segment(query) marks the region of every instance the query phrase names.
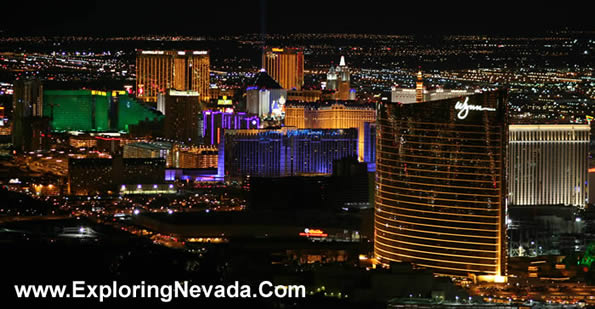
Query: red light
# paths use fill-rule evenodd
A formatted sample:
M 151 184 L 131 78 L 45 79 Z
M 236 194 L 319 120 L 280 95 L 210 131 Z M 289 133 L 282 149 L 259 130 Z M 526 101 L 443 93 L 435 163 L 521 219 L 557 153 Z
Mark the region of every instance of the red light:
M 118 140 L 119 142 L 120 138 L 113 138 L 103 137 L 97 136 L 96 139 L 104 140 L 109 141 L 113 141 Z

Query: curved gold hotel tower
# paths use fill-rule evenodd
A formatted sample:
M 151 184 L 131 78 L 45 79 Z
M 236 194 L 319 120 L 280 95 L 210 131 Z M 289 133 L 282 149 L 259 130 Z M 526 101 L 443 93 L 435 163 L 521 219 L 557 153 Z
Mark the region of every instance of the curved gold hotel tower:
M 433 270 L 437 274 L 470 277 L 487 281 L 504 281 L 506 276 L 505 196 L 506 190 L 505 168 L 506 164 L 507 119 L 505 91 L 491 91 L 460 98 L 405 104 L 384 102 L 378 105 L 377 140 L 377 184 L 375 218 L 375 256 L 379 262 L 385 264 L 402 261 Z

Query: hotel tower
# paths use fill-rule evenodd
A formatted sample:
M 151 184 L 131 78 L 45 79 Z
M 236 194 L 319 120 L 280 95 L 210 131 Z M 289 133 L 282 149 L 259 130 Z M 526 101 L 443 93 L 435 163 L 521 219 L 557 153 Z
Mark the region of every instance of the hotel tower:
M 146 102 L 156 102 L 158 94 L 164 94 L 167 90 L 172 89 L 182 91 L 197 91 L 201 101 L 205 102 L 209 100 L 208 92 L 210 85 L 210 59 L 207 51 L 172 51 L 150 50 L 138 50 L 136 59 L 137 97 Z
M 505 176 L 507 131 L 506 97 L 504 91 L 492 91 L 456 98 L 407 104 L 383 102 L 378 105 L 377 137 L 375 233 L 375 256 L 379 263 L 410 262 L 417 267 L 430 269 L 436 273 L 450 276 L 471 277 L 478 280 L 501 282 L 506 279 L 505 210 L 506 182 Z
M 266 72 L 285 89 L 290 89 L 301 90 L 304 80 L 304 54 L 301 49 L 289 48 L 269 48 L 264 50 L 262 58 L 262 65 Z

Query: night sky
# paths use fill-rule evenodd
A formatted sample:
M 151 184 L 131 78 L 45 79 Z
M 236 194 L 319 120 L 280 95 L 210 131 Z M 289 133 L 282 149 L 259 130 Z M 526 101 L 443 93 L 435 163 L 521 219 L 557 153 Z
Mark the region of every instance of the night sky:
M 111 1 L 68 1 L 35 2 L 25 1 L 12 1 L 4 3 L 0 16 L 0 29 L 7 35 L 65 35 L 69 34 L 86 35 L 178 34 L 207 35 L 250 33 L 261 33 L 263 28 L 268 33 L 349 33 L 410 34 L 529 34 L 568 28 L 572 30 L 595 30 L 595 23 L 590 9 L 580 2 L 568 1 L 551 2 L 543 1 L 528 4 L 523 1 L 444 1 L 436 2 L 413 0 L 365 1 L 301 1 L 281 0 L 273 1 L 263 0 L 241 1 Z

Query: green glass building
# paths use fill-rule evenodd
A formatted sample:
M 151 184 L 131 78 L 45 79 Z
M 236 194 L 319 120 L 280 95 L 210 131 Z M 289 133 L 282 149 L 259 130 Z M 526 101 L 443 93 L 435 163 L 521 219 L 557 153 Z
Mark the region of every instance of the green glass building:
M 50 117 L 51 121 L 52 130 L 57 131 L 92 131 L 96 132 L 105 131 L 123 131 L 128 132 L 128 126 L 136 124 L 144 120 L 154 120 L 164 117 L 160 113 L 135 100 L 127 95 L 124 91 L 107 91 L 88 90 L 85 89 L 81 90 L 44 90 L 44 108 L 43 110 L 44 116 Z

